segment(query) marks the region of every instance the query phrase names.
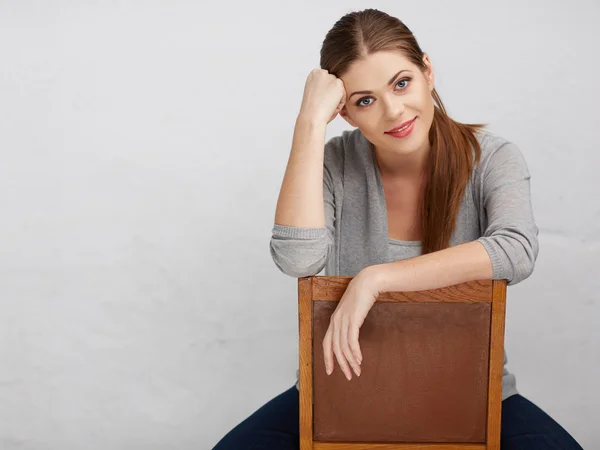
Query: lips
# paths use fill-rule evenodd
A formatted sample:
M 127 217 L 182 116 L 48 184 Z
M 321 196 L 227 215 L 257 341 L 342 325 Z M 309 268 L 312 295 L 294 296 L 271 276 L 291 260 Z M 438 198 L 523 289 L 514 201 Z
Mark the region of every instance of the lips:
M 408 121 L 404 122 L 397 126 L 385 132 L 386 133 L 391 133 L 396 132 L 400 129 L 409 125 L 416 120 L 417 117 L 414 118 Z

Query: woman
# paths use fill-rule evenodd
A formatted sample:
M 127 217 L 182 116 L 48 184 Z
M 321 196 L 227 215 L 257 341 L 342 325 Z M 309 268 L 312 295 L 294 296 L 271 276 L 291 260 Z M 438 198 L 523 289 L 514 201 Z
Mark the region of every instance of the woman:
M 449 118 L 434 87 L 434 75 L 430 60 L 420 48 L 413 34 L 400 20 L 372 8 L 343 16 L 328 33 L 321 49 L 321 68 L 311 72 L 307 79 L 291 152 L 278 201 L 270 249 L 275 263 L 282 272 L 295 277 L 313 276 L 325 268 L 325 275 L 354 276 L 333 315 L 323 343 L 326 373 L 331 374 L 337 364 L 348 380 L 361 374 L 362 356 L 359 343 L 359 328 L 381 292 L 427 290 L 479 279 L 506 279 L 511 286 L 531 275 L 538 252 L 537 230 L 532 213 L 528 167 L 516 145 L 482 130 L 483 125 L 463 125 Z M 517 391 L 515 378 L 506 367 L 506 353 L 502 389 L 501 450 L 582 449 L 566 430 Z M 268 402 L 224 437 L 214 449 L 299 449 L 299 402 L 297 385 Z M 326 125 L 339 114 L 355 129 L 325 142 Z

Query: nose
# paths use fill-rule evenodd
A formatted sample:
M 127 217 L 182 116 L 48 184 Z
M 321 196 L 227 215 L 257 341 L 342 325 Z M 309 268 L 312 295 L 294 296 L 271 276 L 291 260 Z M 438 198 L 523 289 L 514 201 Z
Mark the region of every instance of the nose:
M 402 116 L 405 106 L 401 98 L 394 96 L 387 96 L 383 98 L 384 107 L 384 111 L 386 118 L 392 121 L 397 119 Z

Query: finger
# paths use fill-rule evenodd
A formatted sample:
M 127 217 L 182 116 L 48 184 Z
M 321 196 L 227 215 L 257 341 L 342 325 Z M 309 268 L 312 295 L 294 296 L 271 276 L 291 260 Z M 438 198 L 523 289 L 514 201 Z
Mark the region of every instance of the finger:
M 343 354 L 347 360 L 357 376 L 360 376 L 360 367 L 357 360 L 355 356 L 351 350 L 349 343 L 349 337 L 351 328 L 349 319 L 343 319 L 342 324 L 342 328 L 343 332 L 340 337 L 340 344 Z
M 333 356 L 332 341 L 332 325 L 330 324 L 324 338 L 323 343 L 323 347 L 324 357 L 326 372 L 329 376 L 333 372 L 334 366 Z
M 340 347 L 340 342 L 341 324 L 337 323 L 334 320 L 333 327 L 333 350 L 341 369 L 349 381 L 352 378 L 351 371 Z
M 362 364 L 362 353 L 360 348 L 359 339 L 359 332 L 360 328 L 355 325 L 351 325 L 349 331 L 349 346 L 359 365 Z

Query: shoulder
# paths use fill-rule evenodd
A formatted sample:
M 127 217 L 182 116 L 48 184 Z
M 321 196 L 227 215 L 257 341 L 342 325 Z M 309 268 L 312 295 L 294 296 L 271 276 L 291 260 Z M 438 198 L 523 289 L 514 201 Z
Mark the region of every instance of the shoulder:
M 515 176 L 528 178 L 530 176 L 528 166 L 524 156 L 519 147 L 513 142 L 501 136 L 486 130 L 480 130 L 475 134 L 481 149 L 480 161 L 474 169 L 474 177 L 484 179 L 488 177 L 491 172 L 496 173 L 498 177 L 506 176 L 511 178 Z
M 353 130 L 344 130 L 340 135 L 332 137 L 326 142 L 325 147 L 324 162 L 325 166 L 331 170 L 341 170 L 347 162 L 351 163 L 356 160 L 369 160 L 364 158 L 369 154 L 369 142 L 358 128 Z
M 346 151 L 366 146 L 367 144 L 366 139 L 358 128 L 353 130 L 345 130 L 339 135 L 328 139 L 325 145 L 325 152 L 339 157 L 343 156 Z

